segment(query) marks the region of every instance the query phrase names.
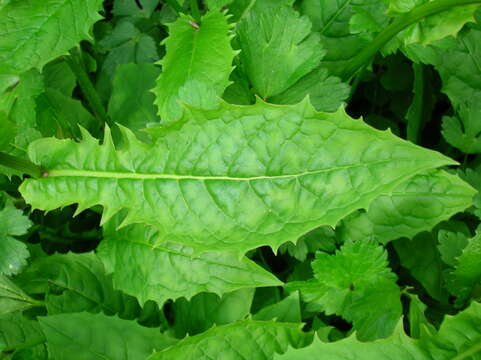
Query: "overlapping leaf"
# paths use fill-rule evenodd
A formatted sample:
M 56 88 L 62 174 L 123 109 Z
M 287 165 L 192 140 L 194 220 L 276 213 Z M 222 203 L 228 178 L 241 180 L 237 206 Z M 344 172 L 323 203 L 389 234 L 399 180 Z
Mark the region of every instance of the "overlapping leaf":
M 160 333 L 158 329 L 150 329 L 139 325 L 134 321 L 124 320 L 114 317 L 109 317 L 103 314 L 73 313 L 55 315 L 39 318 L 40 325 L 47 340 L 47 345 L 51 358 L 57 360 L 78 360 L 89 359 L 94 360 L 142 359 L 147 358 L 152 352 L 160 350 L 176 342 L 175 340 Z
M 103 223 L 123 208 L 128 211 L 122 225 L 133 223 L 151 224 L 160 231 L 155 247 L 166 241 L 192 246 L 195 250 L 228 249 L 242 252 L 263 245 L 269 245 L 276 249 L 282 243 L 295 240 L 301 235 L 321 225 L 334 225 L 353 210 L 366 207 L 379 195 L 392 191 L 395 187 L 420 171 L 454 163 L 443 155 L 407 143 L 386 132 L 378 131 L 348 117 L 342 110 L 333 114 L 316 113 L 307 101 L 293 106 L 276 106 L 260 102 L 253 106 L 239 106 L 223 104 L 216 110 L 210 111 L 185 107 L 186 116 L 176 126 L 158 129 L 154 134 L 158 138 L 155 145 L 147 145 L 138 141 L 129 130 L 123 128 L 124 146 L 119 150 L 115 149 L 108 130 L 103 145 L 86 133 L 80 144 L 70 140 L 42 139 L 32 143 L 29 149 L 30 158 L 49 172 L 47 177 L 26 180 L 20 188 L 22 195 L 33 207 L 48 210 L 74 203 L 80 203 L 77 212 L 97 204 L 104 206 Z
M 241 49 L 240 57 L 243 66 L 256 92 L 265 99 L 280 94 L 317 67 L 324 53 L 319 43 L 319 35 L 311 32 L 311 23 L 307 17 L 300 17 L 298 13 L 289 6 L 282 5 L 251 10 L 237 26 L 238 39 Z
M 192 19 L 182 14 L 175 23 L 169 25 L 169 37 L 165 40 L 166 55 L 159 63 L 162 67 L 162 72 L 157 81 L 154 90 L 158 112 L 164 123 L 172 122 L 181 119 L 183 108 L 178 101 L 183 101 L 193 105 L 211 108 L 216 106 L 218 99 L 229 84 L 229 76 L 233 68 L 232 62 L 236 52 L 230 47 L 231 34 L 226 15 L 218 10 L 213 10 L 202 17 L 200 25 L 192 24 Z
M 475 190 L 457 176 L 452 175 L 445 172 L 436 170 L 417 175 L 400 185 L 390 194 L 381 196 L 371 203 L 368 211 L 356 213 L 344 220 L 341 232 L 343 239 L 350 239 L 354 241 L 366 239 L 373 239 L 377 242 L 385 244 L 390 241 L 402 237 L 411 238 L 418 233 L 430 230 L 437 224 L 466 209 L 471 205 Z
M 150 299 L 162 304 L 168 299 L 176 299 L 180 297 L 185 297 L 189 299 L 196 294 L 205 291 L 220 294 L 243 288 L 266 286 L 274 286 L 282 284 L 277 278 L 247 258 L 239 259 L 236 253 L 229 251 L 222 252 L 213 250 L 204 253 L 199 256 L 193 256 L 191 248 L 175 244 L 158 244 L 159 233 L 153 229 L 140 225 L 132 225 L 118 231 L 114 230 L 117 224 L 112 221 L 104 227 L 104 240 L 99 247 L 98 251 L 99 255 L 106 265 L 108 270 L 113 273 L 114 286 L 136 297 L 142 303 Z
M 98 13 L 102 6 L 102 0 L 48 0 L 42 1 L 26 0 L 9 2 L 0 9 L 0 73 L 12 73 L 19 74 L 34 67 L 40 69 L 48 62 L 66 53 L 79 42 L 90 38 L 89 31 L 92 25 L 101 18 Z
M 186 338 L 174 345 L 149 357 L 149 360 L 169 360 L 173 359 L 200 360 L 220 359 L 227 360 L 256 359 L 271 359 L 275 353 L 284 353 L 289 345 L 298 347 L 306 344 L 311 336 L 300 331 L 300 324 L 284 323 L 279 323 L 271 321 L 259 321 L 248 320 L 227 325 L 215 327 L 201 334 Z
M 416 360 L 447 359 L 475 359 L 479 351 L 479 340 L 481 336 L 481 304 L 473 303 L 470 307 L 458 315 L 446 317 L 438 333 L 431 335 L 424 333 L 420 340 L 415 340 L 409 337 L 404 332 L 400 323 L 397 327 L 395 333 L 389 338 L 367 343 L 358 342 L 354 334 L 348 338 L 337 342 L 329 343 L 324 343 L 316 337 L 311 345 L 302 349 L 289 349 L 285 354 L 276 356 L 276 360 L 302 360 L 306 359 L 327 360 L 337 359 L 354 360 L 388 359 L 393 360 L 397 359 Z
M 26 264 L 26 259 L 30 256 L 26 245 L 22 242 L 12 237 L 14 236 L 24 235 L 31 225 L 31 223 L 27 216 L 24 216 L 22 211 L 16 208 L 11 202 L 7 202 L 5 207 L 0 212 L 0 274 L 10 275 L 17 274 Z
M 18 348 L 22 348 L 27 344 L 40 344 L 44 342 L 45 338 L 38 322 L 29 319 L 23 316 L 19 311 L 11 314 L 0 316 L 0 353 L 14 351 Z
M 314 302 L 313 306 L 329 315 L 336 314 L 353 323 L 353 328 L 357 330 L 357 335 L 361 341 L 373 340 L 391 335 L 401 315 L 400 289 L 396 284 L 396 276 L 387 266 L 387 254 L 383 248 L 372 242 L 367 241 L 347 242 L 334 256 L 320 252 L 312 264 L 315 279 L 309 282 L 294 282 L 287 285 L 292 289 L 299 289 L 304 299 L 309 302 Z

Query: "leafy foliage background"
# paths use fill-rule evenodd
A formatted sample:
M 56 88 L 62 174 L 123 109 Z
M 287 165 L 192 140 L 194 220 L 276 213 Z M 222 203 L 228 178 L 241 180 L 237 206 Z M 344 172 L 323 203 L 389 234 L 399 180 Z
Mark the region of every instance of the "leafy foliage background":
M 0 0 L 0 359 L 425 359 L 481 359 L 481 271 L 480 200 L 481 0 L 207 0 L 203 1 L 149 0 Z

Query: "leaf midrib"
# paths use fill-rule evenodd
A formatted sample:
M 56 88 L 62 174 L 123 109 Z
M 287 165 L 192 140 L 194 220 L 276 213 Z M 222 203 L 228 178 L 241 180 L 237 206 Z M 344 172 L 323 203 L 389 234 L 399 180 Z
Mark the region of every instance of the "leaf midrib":
M 136 180 L 197 180 L 201 181 L 208 180 L 239 181 L 270 180 L 287 179 L 336 171 L 346 169 L 390 163 L 394 159 L 385 159 L 367 163 L 352 164 L 333 167 L 311 171 L 305 171 L 295 174 L 273 175 L 248 176 L 244 177 L 221 176 L 217 175 L 208 176 L 198 175 L 183 175 L 171 174 L 149 173 L 128 172 L 114 171 L 83 170 L 69 169 L 58 169 L 48 170 L 46 178 L 55 177 L 76 177 L 99 178 L 129 179 Z M 408 158 L 405 159 L 401 158 L 396 161 L 413 161 Z M 435 166 L 430 166 L 430 168 Z

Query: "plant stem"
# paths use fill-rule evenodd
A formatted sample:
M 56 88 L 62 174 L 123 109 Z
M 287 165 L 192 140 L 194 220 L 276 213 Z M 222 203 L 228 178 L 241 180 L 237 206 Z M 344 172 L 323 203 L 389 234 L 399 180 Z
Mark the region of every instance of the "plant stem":
M 83 66 L 82 62 L 80 58 L 81 55 L 71 51 L 71 55 L 65 57 L 65 60 L 76 77 L 83 94 L 85 97 L 91 109 L 98 120 L 111 126 L 113 125 L 108 116 L 103 106 L 100 98 Z
M 450 9 L 457 6 L 462 6 L 476 4 L 481 4 L 481 0 L 436 0 L 424 4 L 415 8 L 409 12 L 403 15 L 398 18 L 378 35 L 372 42 L 353 58 L 348 63 L 344 71 L 343 78 L 349 80 L 364 66 L 365 66 L 382 47 L 396 35 L 407 27 L 420 21 L 425 18 Z
M 31 162 L 27 160 L 14 156 L 1 152 L 0 153 L 0 165 L 22 172 L 23 174 L 27 174 L 33 177 L 38 178 L 42 176 L 42 169 L 38 166 Z
M 418 142 L 419 134 L 424 117 L 424 111 L 425 83 L 424 69 L 422 64 L 413 63 L 414 79 L 414 96 L 412 104 L 408 110 L 406 115 L 407 125 L 407 139 L 416 145 Z
M 183 11 L 183 9 L 177 1 L 178 0 L 166 0 L 166 3 L 174 10 L 177 15 Z
M 190 0 L 190 7 L 192 16 L 197 23 L 200 24 L 200 18 L 201 18 L 198 4 L 197 0 Z

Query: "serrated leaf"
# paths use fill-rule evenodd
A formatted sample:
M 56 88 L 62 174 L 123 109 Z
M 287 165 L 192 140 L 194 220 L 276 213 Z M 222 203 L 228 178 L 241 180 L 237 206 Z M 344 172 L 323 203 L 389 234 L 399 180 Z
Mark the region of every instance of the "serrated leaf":
M 0 315 L 2 315 L 24 310 L 30 308 L 37 302 L 31 298 L 21 289 L 8 278 L 4 275 L 0 274 Z
M 472 199 L 476 192 L 473 188 L 456 176 L 440 170 L 434 170 L 417 175 L 400 185 L 390 194 L 381 196 L 371 203 L 368 211 L 355 213 L 344 220 L 339 232 L 344 242 L 348 239 L 355 241 L 367 239 L 371 239 L 384 244 L 401 237 L 411 238 L 420 232 L 430 230 L 437 224 L 464 210 L 472 205 Z
M 44 342 L 45 338 L 39 326 L 38 322 L 30 320 L 23 316 L 19 311 L 11 314 L 0 316 L 0 354 L 7 352 L 14 351 L 18 348 L 22 348 L 27 344 L 36 344 Z
M 438 233 L 438 249 L 442 259 L 444 263 L 450 266 L 455 267 L 457 262 L 456 259 L 458 257 L 462 254 L 463 250 L 467 245 L 469 241 L 469 237 L 465 234 L 461 232 L 455 232 L 444 230 L 440 230 Z
M 270 102 L 280 104 L 295 104 L 302 100 L 305 96 L 309 96 L 309 98 L 316 110 L 326 112 L 335 112 L 348 97 L 350 93 L 350 88 L 348 84 L 344 83 L 337 77 L 329 76 L 328 71 L 324 67 L 313 71 L 303 77 L 293 85 L 283 92 L 269 99 Z
M 81 102 L 63 94 L 57 90 L 47 88 L 43 94 L 39 95 L 36 99 L 36 107 L 38 130 L 45 136 L 55 136 L 61 138 L 76 138 L 80 136 L 79 125 L 95 133 L 98 127 L 98 121 L 85 108 Z
M 174 320 L 172 327 L 176 338 L 184 338 L 186 334 L 193 335 L 206 331 L 214 325 L 225 325 L 246 318 L 249 314 L 255 288 L 246 288 L 227 293 L 220 297 L 215 294 L 209 293 L 202 293 L 198 294 L 188 301 L 184 298 L 177 299 L 172 305 L 172 312 Z
M 232 62 L 236 52 L 232 50 L 230 43 L 231 35 L 226 15 L 217 10 L 212 10 L 202 17 L 200 25 L 193 26 L 191 17 L 181 14 L 177 21 L 169 25 L 169 36 L 165 41 L 166 55 L 159 63 L 162 67 L 162 72 L 157 81 L 153 91 L 156 96 L 155 102 L 158 107 L 158 112 L 164 123 L 176 121 L 182 117 L 183 109 L 179 102 L 187 102 L 193 105 L 202 106 L 206 100 L 214 101 L 216 96 L 220 97 L 229 83 L 229 75 L 233 69 Z M 191 88 L 193 84 L 201 89 Z
M 462 254 L 456 258 L 456 264 L 454 270 L 449 273 L 447 280 L 447 286 L 450 293 L 457 297 L 456 301 L 456 305 L 461 306 L 472 296 L 478 296 L 481 279 L 481 263 L 479 260 L 481 256 L 481 233 L 477 233 L 474 237 L 470 238 L 466 247 L 462 250 Z
M 479 120 L 481 117 L 481 111 L 478 107 L 478 103 L 468 102 L 458 108 L 456 116 L 449 117 L 445 116 L 442 121 L 442 133 L 447 142 L 453 146 L 459 149 L 466 154 L 481 153 L 481 140 L 480 136 L 481 128 Z
M 281 93 L 293 85 L 299 80 L 317 67 L 324 53 L 319 42 L 319 35 L 311 32 L 311 23 L 307 17 L 300 17 L 298 13 L 288 6 L 282 5 L 251 10 L 237 26 L 238 41 L 241 49 L 240 58 L 244 69 L 257 94 L 266 99 Z
M 357 331 L 357 335 L 360 340 L 373 340 L 391 335 L 402 313 L 399 288 L 396 284 L 396 275 L 390 271 L 387 265 L 387 253 L 382 247 L 372 242 L 363 241 L 353 243 L 349 242 L 343 245 L 339 251 L 334 255 L 323 253 L 318 253 L 315 260 L 312 264 L 315 280 L 312 284 L 317 283 L 319 296 L 315 301 L 328 315 L 336 314 L 353 323 L 353 328 Z
M 393 245 L 399 257 L 401 265 L 408 270 L 414 278 L 418 280 L 430 296 L 442 302 L 446 302 L 448 295 L 444 287 L 443 274 L 445 267 L 442 262 L 437 247 L 436 237 L 432 233 L 424 232 L 417 235 L 411 240 L 403 238 L 393 242 Z
M 9 2 L 0 10 L 0 56 L 0 73 L 12 73 L 19 74 L 32 68 L 40 69 L 48 62 L 60 56 L 65 54 L 82 40 L 90 39 L 89 33 L 90 27 L 101 18 L 98 13 L 102 7 L 102 0 L 86 0 L 82 1 L 62 0 L 47 0 L 43 1 L 25 0 Z
M 290 349 L 283 355 L 275 356 L 275 360 L 302 360 L 306 359 L 327 360 L 339 359 L 348 360 L 396 359 L 417 360 L 446 359 L 476 359 L 479 352 L 479 339 L 481 335 L 481 304 L 473 303 L 470 307 L 458 315 L 446 317 L 438 333 L 433 335 L 424 334 L 420 340 L 416 340 L 407 336 L 402 329 L 403 324 L 399 323 L 393 336 L 373 342 L 362 343 L 356 340 L 355 333 L 345 340 L 329 343 L 323 342 L 316 337 L 311 345 L 302 349 Z
M 119 65 L 113 78 L 112 91 L 108 106 L 108 114 L 113 121 L 123 125 L 134 131 L 139 138 L 146 138 L 147 134 L 137 131 L 144 128 L 149 124 L 153 123 L 157 123 L 161 120 L 157 115 L 157 111 L 154 105 L 154 95 L 150 91 L 155 85 L 155 81 L 161 70 L 153 64 L 136 64 L 130 63 Z
M 123 320 L 101 314 L 76 313 L 40 317 L 39 322 L 47 340 L 47 344 L 50 356 L 56 360 L 104 360 L 109 359 L 113 360 L 124 359 L 144 359 L 153 352 L 160 350 L 174 343 L 176 341 L 160 333 L 158 329 L 151 329 L 140 326 L 135 321 Z
M 334 114 L 318 113 L 306 102 L 291 106 L 277 106 L 260 102 L 252 106 L 238 106 L 226 104 L 212 111 L 186 107 L 184 119 L 175 126 L 150 131 L 158 140 L 152 146 L 139 142 L 128 129 L 122 129 L 124 140 L 122 150 L 115 149 L 108 131 L 103 145 L 86 133 L 80 144 L 70 140 L 42 139 L 30 144 L 29 151 L 31 160 L 49 172 L 47 177 L 26 180 L 19 188 L 25 200 L 35 208 L 47 210 L 79 202 L 77 212 L 97 204 L 104 206 L 102 224 L 123 208 L 128 211 L 122 224 L 143 223 L 152 225 L 160 231 L 154 248 L 166 241 L 194 247 L 196 251 L 233 250 L 241 253 L 262 245 L 268 245 L 276 249 L 286 241 L 295 242 L 299 236 L 321 225 L 333 225 L 355 209 L 364 208 L 379 195 L 387 193 L 418 172 L 455 162 L 441 154 L 418 147 L 395 137 L 388 132 L 378 131 L 350 118 L 341 110 Z
M 55 254 L 51 256 L 42 257 L 32 262 L 26 271 L 19 275 L 16 280 L 27 292 L 35 294 L 46 293 L 45 302 L 49 314 L 87 311 L 94 312 L 104 311 L 108 315 L 117 314 L 123 318 L 133 319 L 139 315 L 141 309 L 136 299 L 121 293 L 113 288 L 111 276 L 106 273 L 102 263 L 93 253 L 86 253 L 80 254 L 69 253 L 65 254 Z
M 177 244 L 159 243 L 159 231 L 140 225 L 132 225 L 120 230 L 115 230 L 119 223 L 117 218 L 104 226 L 104 234 L 105 238 L 98 248 L 98 253 L 108 270 L 113 273 L 114 286 L 134 296 L 142 303 L 150 299 L 162 304 L 168 299 L 176 299 L 180 297 L 185 297 L 189 299 L 196 294 L 205 291 L 221 294 L 238 289 L 263 286 L 274 286 L 282 284 L 277 278 L 247 258 L 239 259 L 238 255 L 231 251 L 218 251 L 212 250 L 195 257 L 191 248 Z
M 26 215 L 25 217 L 22 211 L 16 208 L 11 202 L 7 202 L 6 206 L 0 211 L 0 274 L 11 275 L 15 275 L 27 264 L 26 259 L 30 256 L 26 246 L 23 242 L 17 240 L 12 236 L 17 236 L 24 235 L 32 224 Z
M 312 337 L 301 332 L 299 324 L 247 320 L 227 325 L 214 327 L 204 333 L 183 339 L 174 345 L 149 357 L 148 360 L 169 360 L 174 359 L 197 360 L 208 360 L 215 359 L 230 360 L 253 359 L 271 359 L 275 353 L 281 353 L 286 351 L 288 345 L 295 346 L 304 345 Z
M 301 313 L 299 292 L 294 292 L 288 296 L 280 301 L 274 304 L 269 305 L 263 308 L 253 315 L 253 320 L 273 320 L 281 322 L 301 322 Z

